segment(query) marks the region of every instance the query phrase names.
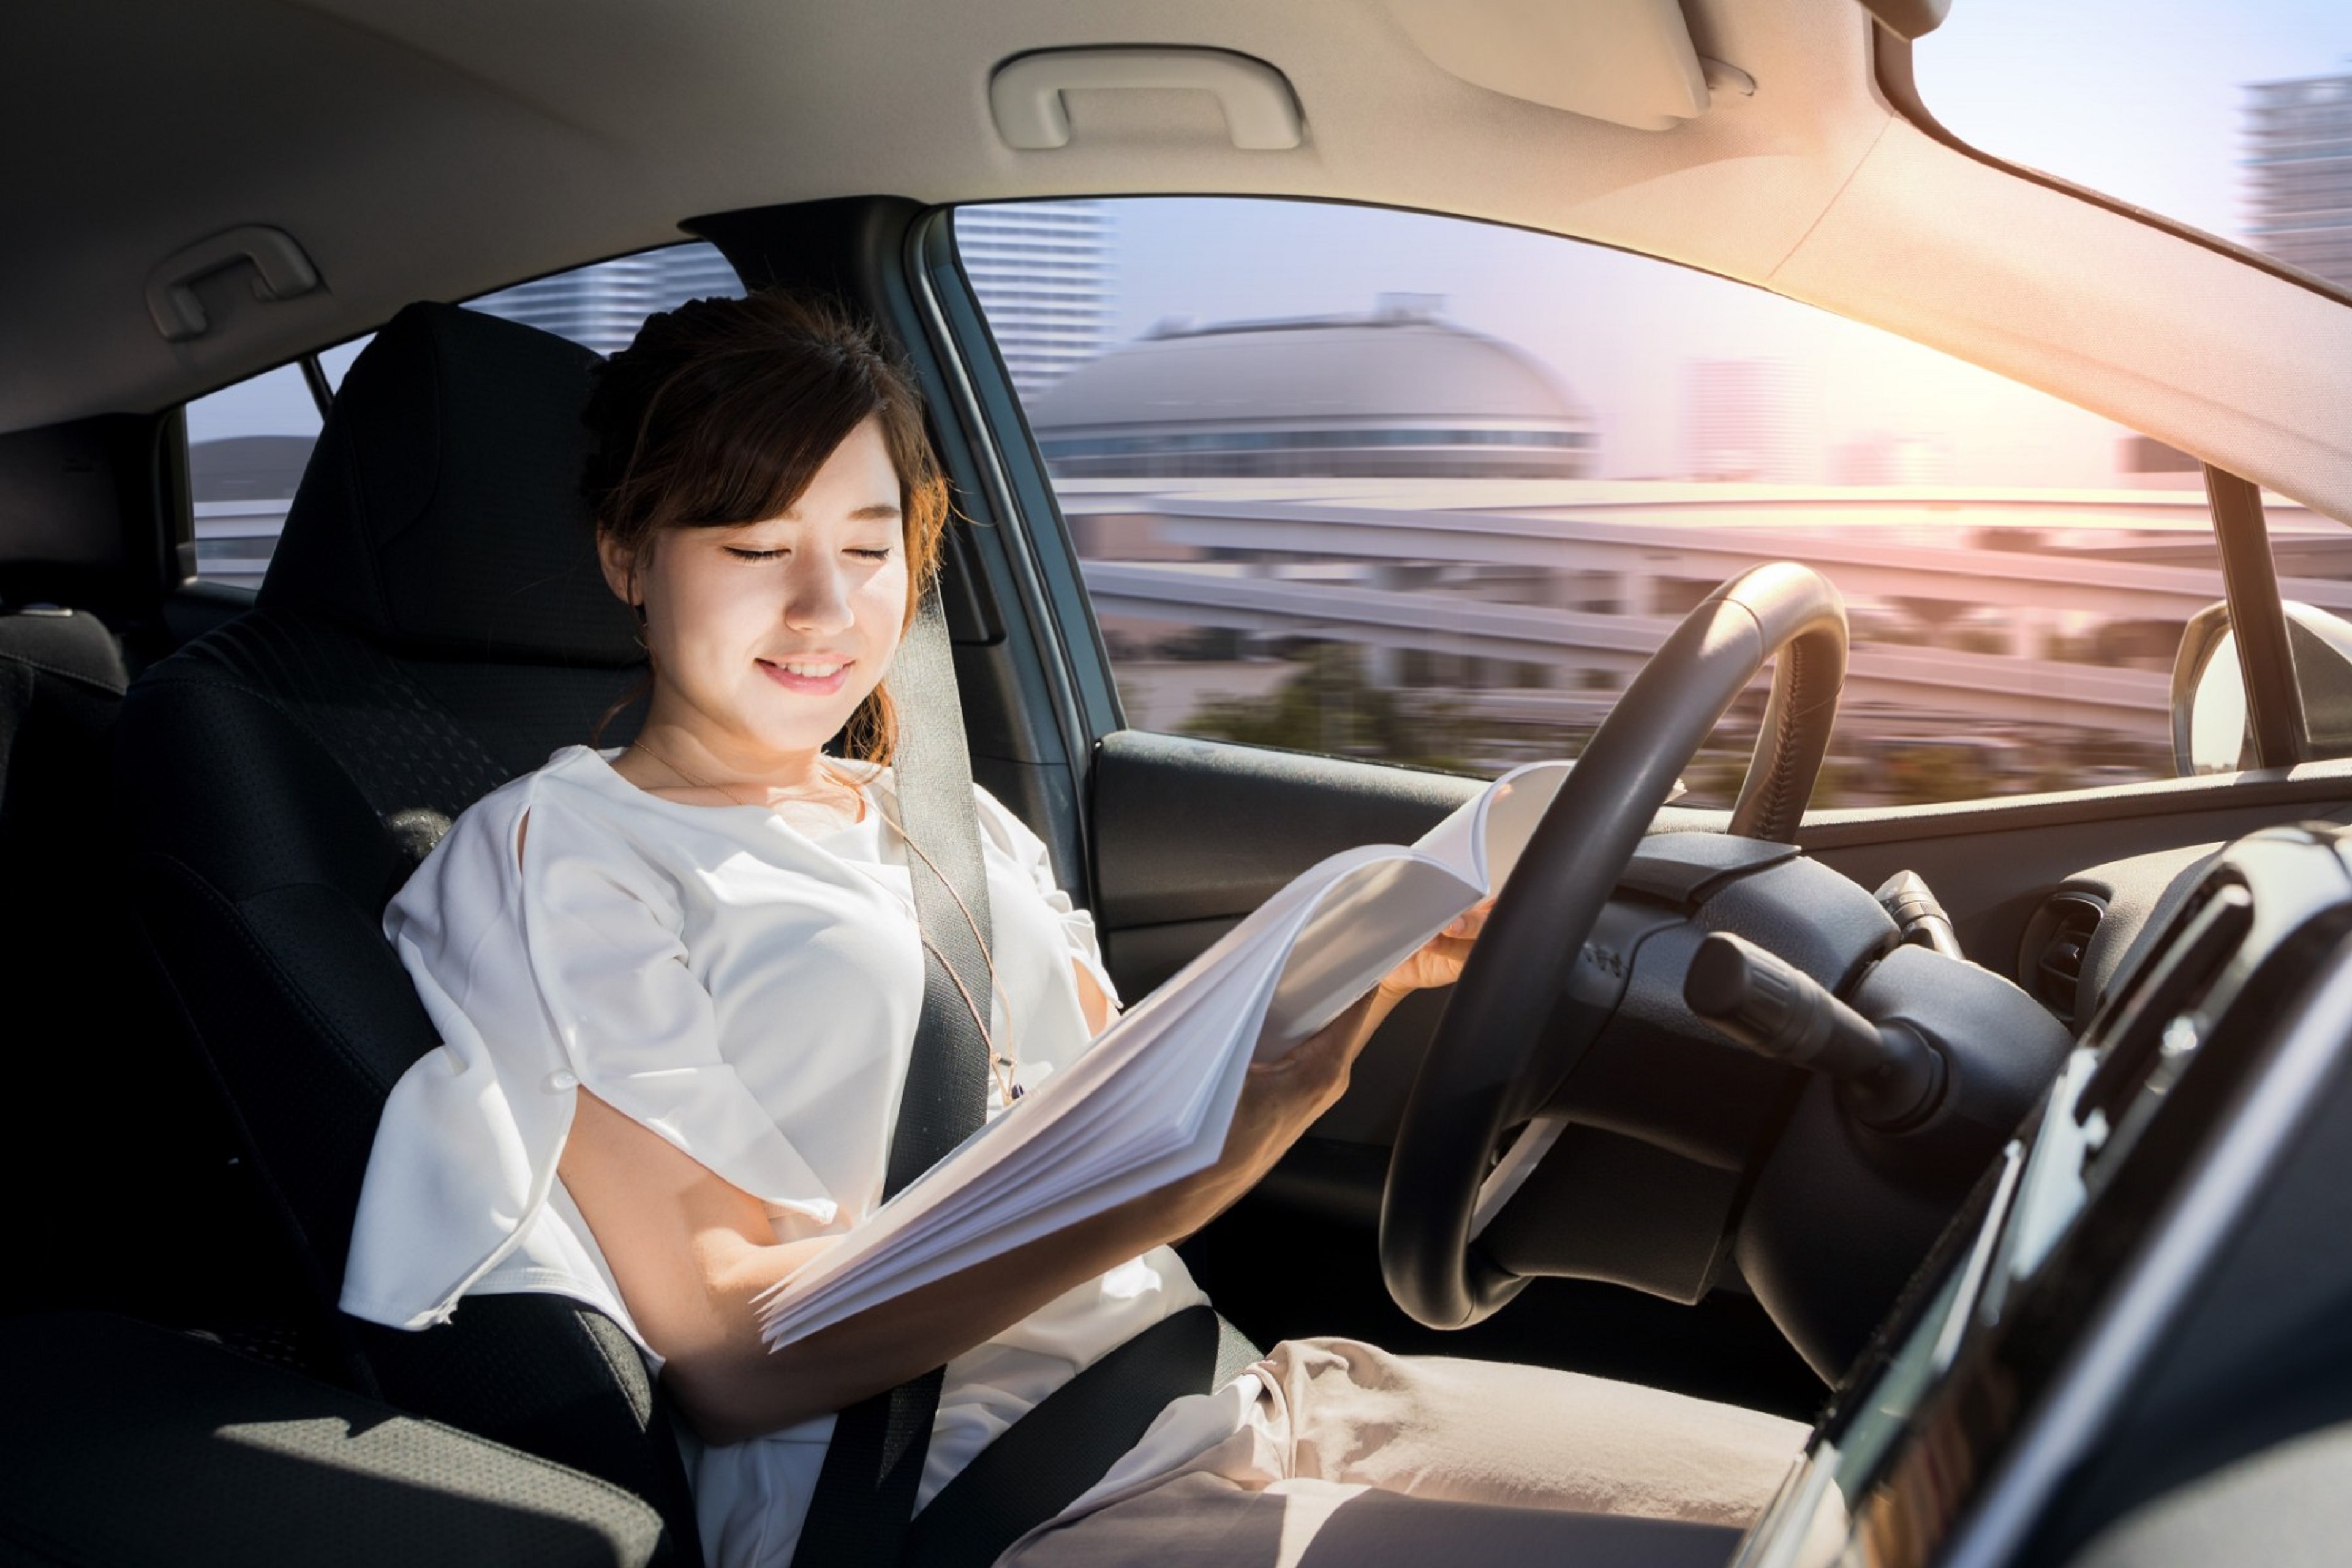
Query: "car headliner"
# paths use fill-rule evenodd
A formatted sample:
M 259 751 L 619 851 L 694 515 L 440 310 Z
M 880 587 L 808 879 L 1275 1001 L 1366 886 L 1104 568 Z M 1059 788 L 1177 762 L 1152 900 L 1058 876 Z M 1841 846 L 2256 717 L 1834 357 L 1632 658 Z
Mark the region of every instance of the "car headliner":
M 1423 57 L 1381 0 L 1061 0 L 634 3 L 630 0 L 84 0 L 11 8 L 0 28 L 7 232 L 0 266 L 0 431 L 106 411 L 151 411 L 372 327 L 412 298 L 454 298 L 669 239 L 691 215 L 830 196 L 887 194 L 940 202 L 1071 194 L 1225 193 L 1307 195 L 1444 211 L 1585 237 L 1713 270 L 1886 328 L 2065 397 L 2342 517 L 2352 517 L 2352 308 L 2340 297 L 1955 150 L 1892 110 L 1872 68 L 1872 22 L 1853 0 L 1692 0 L 1685 6 L 1698 53 L 1738 66 L 1759 84 L 1668 132 L 1635 131 L 1471 85 Z M 986 103 L 992 68 L 1037 47 L 1109 43 L 1214 45 L 1270 61 L 1294 84 L 1307 131 L 1296 151 L 1236 151 L 1205 94 L 1074 93 L 1069 147 L 1016 153 L 999 139 Z M 318 263 L 326 290 L 266 306 L 238 297 L 234 275 L 202 288 L 217 328 L 192 343 L 167 344 L 147 317 L 144 280 L 162 258 L 220 229 L 258 222 L 284 228 Z

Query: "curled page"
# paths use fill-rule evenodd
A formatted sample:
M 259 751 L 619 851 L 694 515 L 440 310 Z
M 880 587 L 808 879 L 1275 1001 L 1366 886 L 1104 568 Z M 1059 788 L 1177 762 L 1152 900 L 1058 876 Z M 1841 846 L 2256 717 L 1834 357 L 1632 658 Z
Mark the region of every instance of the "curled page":
M 1117 1019 L 1080 1058 L 989 1122 L 812 1264 L 759 1298 L 761 1334 L 771 1348 L 795 1342 L 883 1302 L 1205 1169 L 1218 1158 L 1251 1060 L 1279 1056 L 1329 1022 L 1454 919 L 1502 884 L 1567 773 L 1568 763 L 1549 763 L 1515 769 L 1455 811 L 1412 847 L 1372 846 L 1336 854 L 1300 875 L 1184 968 Z

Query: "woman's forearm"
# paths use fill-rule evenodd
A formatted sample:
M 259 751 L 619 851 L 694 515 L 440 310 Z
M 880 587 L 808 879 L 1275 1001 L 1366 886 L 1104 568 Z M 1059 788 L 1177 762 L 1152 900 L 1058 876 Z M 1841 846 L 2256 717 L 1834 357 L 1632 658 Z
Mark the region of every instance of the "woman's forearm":
M 768 1246 L 742 1243 L 730 1256 L 705 1258 L 714 1334 L 705 1342 L 671 1357 L 662 1377 L 688 1418 L 707 1441 L 737 1441 L 839 1409 L 919 1375 L 997 1335 L 1069 1290 L 1152 1248 L 1192 1234 L 1247 1192 L 1345 1086 L 1347 1066 L 1396 997 L 1368 996 L 1279 1062 L 1253 1068 L 1219 1161 L 1197 1174 L 887 1301 L 771 1353 L 756 1334 L 757 1298 L 812 1259 L 831 1239 Z
M 767 1288 L 756 1259 L 723 1295 L 746 1331 L 719 1352 L 674 1359 L 662 1376 L 695 1429 L 709 1442 L 738 1441 L 840 1409 L 919 1375 L 1005 1331 L 1067 1291 L 1205 1222 L 1199 1202 L 1173 1189 L 1139 1199 L 877 1305 L 816 1334 L 771 1352 L 757 1341 L 755 1297 Z

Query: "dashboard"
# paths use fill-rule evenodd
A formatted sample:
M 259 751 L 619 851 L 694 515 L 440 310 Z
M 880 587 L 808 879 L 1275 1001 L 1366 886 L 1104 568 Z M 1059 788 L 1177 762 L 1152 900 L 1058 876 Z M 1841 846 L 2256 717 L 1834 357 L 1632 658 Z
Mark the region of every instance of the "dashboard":
M 1804 1460 L 1741 1546 L 1734 1568 L 1808 1568 L 1826 1561 L 1881 1568 L 2069 1563 L 2105 1531 L 2195 1478 L 2313 1426 L 2352 1418 L 2352 1360 L 2329 1330 L 2352 1297 L 2352 829 L 2317 825 L 2269 829 L 2173 866 L 2142 930 L 2116 938 L 2095 1011 L 2052 1089 L 1952 1222 L 1874 1343 L 1845 1376 Z

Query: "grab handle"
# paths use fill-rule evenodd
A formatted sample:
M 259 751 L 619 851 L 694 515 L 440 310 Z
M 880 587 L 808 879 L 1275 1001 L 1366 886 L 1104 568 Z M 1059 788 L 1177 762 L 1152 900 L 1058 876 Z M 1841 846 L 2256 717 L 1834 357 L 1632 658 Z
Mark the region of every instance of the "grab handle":
M 1064 93 L 1072 89 L 1196 89 L 1212 93 L 1220 102 L 1234 147 L 1248 150 L 1288 150 L 1300 145 L 1304 123 L 1287 79 L 1271 65 L 1245 55 L 1207 47 L 1118 47 L 1048 49 L 1017 57 L 999 66 L 990 82 L 990 104 L 999 133 L 1009 146 L 1024 151 L 1066 147 L 1072 135 Z
M 145 285 L 148 308 L 156 329 L 169 342 L 184 342 L 201 336 L 209 330 L 209 319 L 193 287 L 199 280 L 242 263 L 253 269 L 253 297 L 263 301 L 285 300 L 321 288 L 320 274 L 298 243 L 281 229 L 259 225 L 246 225 L 219 233 L 174 253 L 152 269 Z

